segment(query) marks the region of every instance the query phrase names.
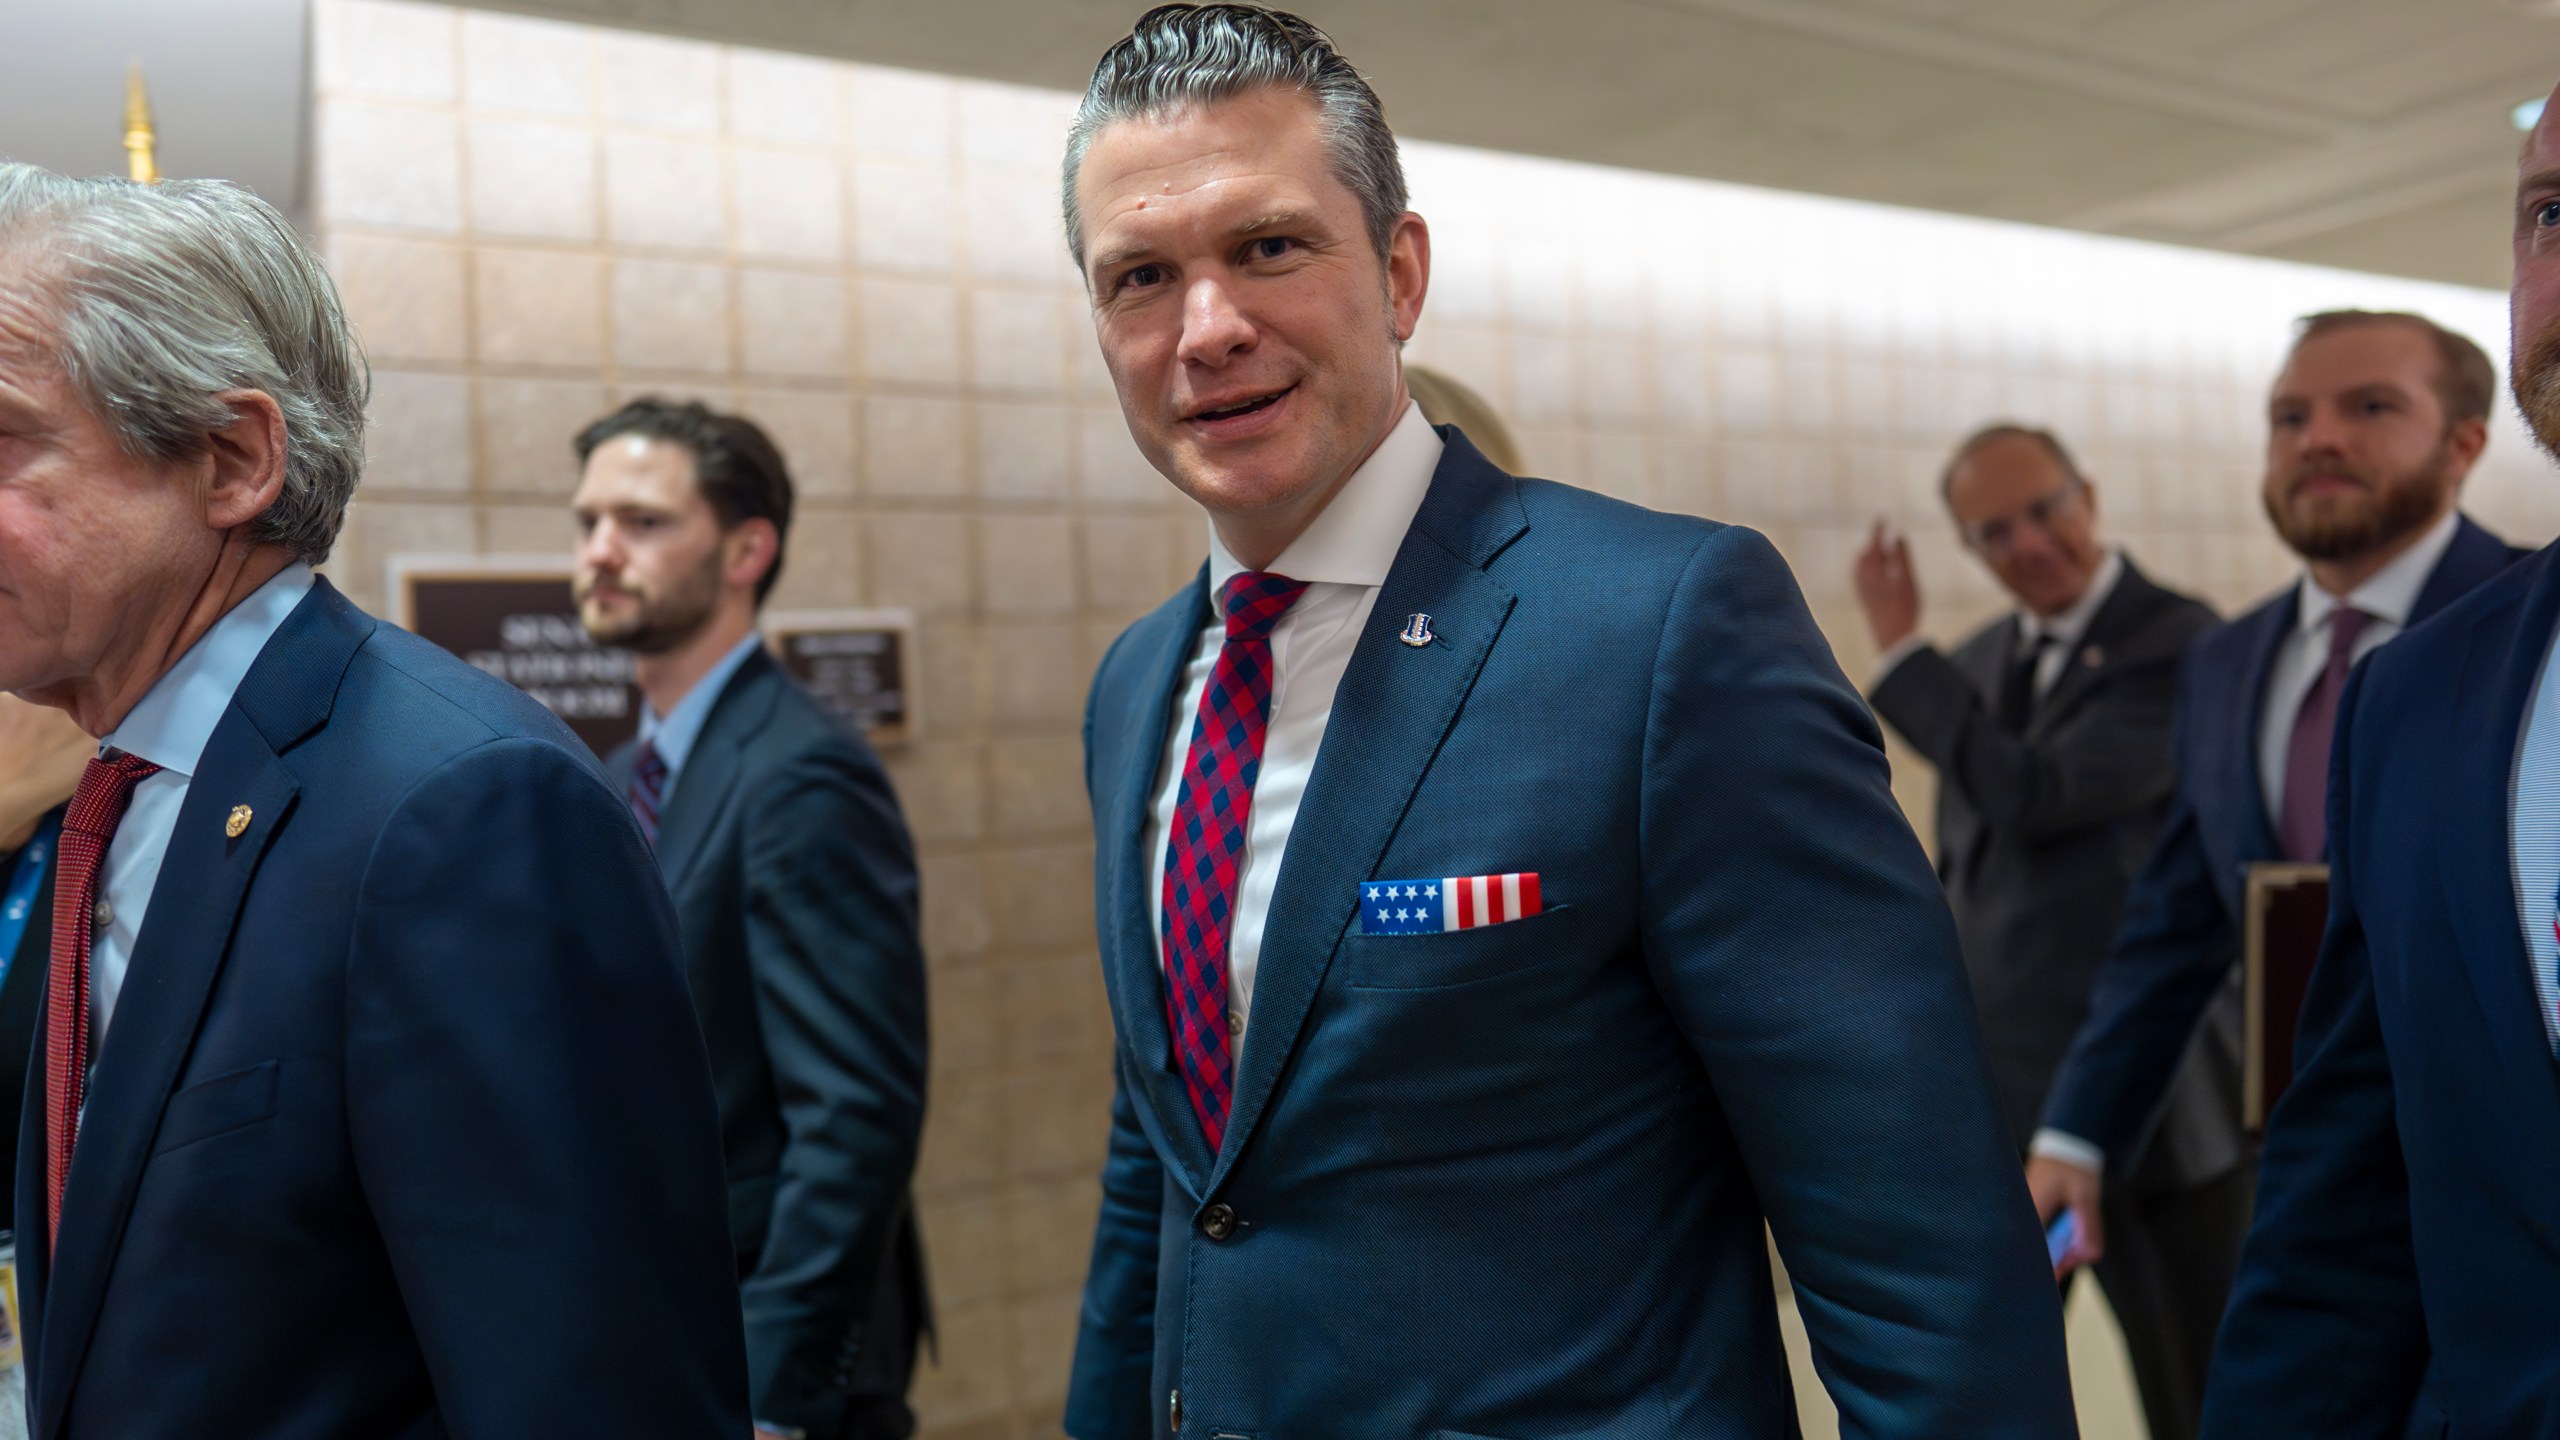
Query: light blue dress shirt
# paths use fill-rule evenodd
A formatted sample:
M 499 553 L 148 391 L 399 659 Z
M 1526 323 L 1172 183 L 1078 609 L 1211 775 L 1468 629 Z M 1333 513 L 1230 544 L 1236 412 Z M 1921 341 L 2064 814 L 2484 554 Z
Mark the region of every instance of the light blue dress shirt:
M 2560 938 L 2554 935 L 2555 912 L 2560 912 L 2560 683 L 2555 683 L 2551 652 L 2546 652 L 2518 755 L 2513 787 L 2512 855 L 2518 905 L 2547 1036 L 2560 1045 Z M 2555 647 L 2560 647 L 2560 633 L 2555 633 Z
M 92 952 L 93 1050 L 103 1040 L 172 836 L 202 754 L 243 679 L 278 628 L 310 592 L 316 579 L 310 566 L 295 562 L 221 617 L 148 691 L 101 744 L 101 750 L 121 750 L 162 767 L 139 783 L 107 854 L 101 884 L 102 922 L 95 926 Z
M 672 798 L 686 761 L 722 692 L 739 667 L 763 642 L 760 634 L 752 632 L 723 657 L 661 719 L 644 699 L 639 722 L 638 738 L 653 745 L 668 774 L 661 795 L 661 813 Z

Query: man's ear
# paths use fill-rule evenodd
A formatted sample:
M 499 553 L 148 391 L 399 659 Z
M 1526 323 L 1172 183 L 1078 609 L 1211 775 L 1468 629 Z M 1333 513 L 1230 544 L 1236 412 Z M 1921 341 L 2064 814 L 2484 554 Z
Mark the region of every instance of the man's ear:
M 779 561 L 780 539 L 778 528 L 769 519 L 751 518 L 742 521 L 724 537 L 723 582 L 730 586 L 753 590 Z
M 2485 449 L 2488 439 L 2487 421 L 2476 417 L 2460 420 L 2449 428 L 2444 442 L 2455 486 L 2460 485 Z
M 1410 340 L 1418 326 L 1428 286 L 1430 262 L 1430 242 L 1427 224 L 1420 215 L 1409 211 L 1400 217 L 1392 234 L 1386 258 L 1386 278 L 1395 336 L 1399 342 Z
M 280 406 L 270 394 L 256 390 L 225 391 L 217 398 L 231 409 L 233 421 L 208 435 L 205 454 L 200 461 L 204 479 L 203 499 L 208 528 L 225 532 L 254 521 L 274 506 L 284 489 L 288 454 L 287 430 Z

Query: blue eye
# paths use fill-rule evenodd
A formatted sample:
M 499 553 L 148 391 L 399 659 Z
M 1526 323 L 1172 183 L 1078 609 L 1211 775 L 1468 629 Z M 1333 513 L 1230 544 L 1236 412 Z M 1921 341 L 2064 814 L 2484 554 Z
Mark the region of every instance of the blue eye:
M 1286 255 L 1293 243 L 1285 238 L 1274 237 L 1265 237 L 1255 241 L 1253 247 L 1256 257 L 1263 259 L 1276 259 Z
M 1140 288 L 1157 283 L 1164 278 L 1164 270 L 1162 266 L 1151 264 L 1136 267 L 1124 275 L 1121 283 L 1124 288 Z
M 2535 221 L 2537 225 L 2546 228 L 2560 226 L 2560 200 L 2545 201 L 2535 212 Z

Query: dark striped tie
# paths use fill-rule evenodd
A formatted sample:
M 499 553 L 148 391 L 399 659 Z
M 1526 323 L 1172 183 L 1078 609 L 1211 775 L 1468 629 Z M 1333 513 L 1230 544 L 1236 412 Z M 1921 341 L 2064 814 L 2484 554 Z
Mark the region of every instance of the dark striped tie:
M 639 745 L 627 791 L 630 808 L 645 838 L 654 849 L 658 843 L 660 816 L 668 769 L 652 742 L 644 740 Z

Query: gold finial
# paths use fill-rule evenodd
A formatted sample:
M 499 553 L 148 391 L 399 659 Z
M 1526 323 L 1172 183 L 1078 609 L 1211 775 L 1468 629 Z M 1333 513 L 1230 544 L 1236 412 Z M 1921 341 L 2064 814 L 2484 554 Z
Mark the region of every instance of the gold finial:
M 138 61 L 129 67 L 126 89 L 123 145 L 128 154 L 129 176 L 135 183 L 157 183 L 160 177 L 155 155 L 155 131 L 141 67 Z

